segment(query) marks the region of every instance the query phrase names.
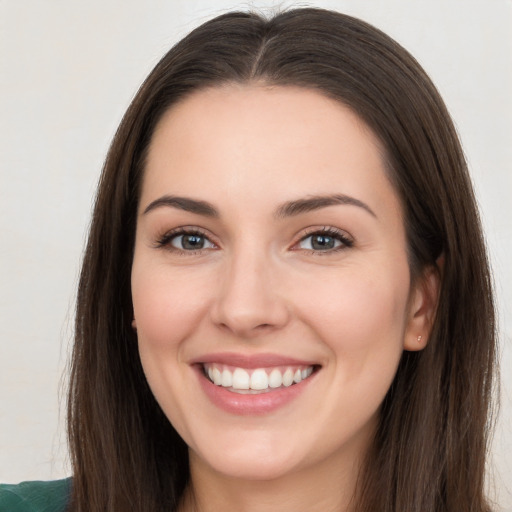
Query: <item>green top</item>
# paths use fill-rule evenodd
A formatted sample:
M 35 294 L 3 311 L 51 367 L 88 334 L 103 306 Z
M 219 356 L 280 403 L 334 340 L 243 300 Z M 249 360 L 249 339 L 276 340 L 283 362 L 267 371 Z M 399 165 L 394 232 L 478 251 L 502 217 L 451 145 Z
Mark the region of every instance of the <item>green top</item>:
M 53 481 L 35 481 L 23 482 L 19 484 L 0 484 L 0 512 L 65 512 L 69 499 L 71 487 L 71 478 Z

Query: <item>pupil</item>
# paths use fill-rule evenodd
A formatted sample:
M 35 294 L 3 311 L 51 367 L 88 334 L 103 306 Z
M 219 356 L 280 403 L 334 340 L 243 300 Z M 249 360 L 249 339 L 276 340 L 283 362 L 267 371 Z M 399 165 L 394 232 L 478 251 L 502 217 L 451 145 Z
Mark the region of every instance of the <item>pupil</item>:
M 203 248 L 204 244 L 204 239 L 202 236 L 196 235 L 184 235 L 182 239 L 182 245 L 184 249 L 191 249 L 191 250 Z
M 334 238 L 329 236 L 321 235 L 315 235 L 312 240 L 312 247 L 315 249 L 321 250 L 325 250 L 330 249 L 334 247 Z

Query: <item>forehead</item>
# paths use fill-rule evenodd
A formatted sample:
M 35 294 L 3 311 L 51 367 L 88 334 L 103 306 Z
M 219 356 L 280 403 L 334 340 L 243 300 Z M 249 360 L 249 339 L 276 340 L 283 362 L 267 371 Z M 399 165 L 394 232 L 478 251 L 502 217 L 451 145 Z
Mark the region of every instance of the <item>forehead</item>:
M 256 201 L 274 199 L 280 201 L 296 196 L 333 193 L 336 186 L 342 189 L 335 192 L 366 196 L 376 203 L 382 203 L 386 196 L 393 196 L 395 210 L 398 201 L 386 174 L 384 154 L 380 141 L 362 120 L 347 106 L 316 91 L 297 87 L 236 84 L 202 90 L 194 93 L 169 109 L 157 125 L 149 149 L 142 195 L 163 193 L 196 194 L 199 190 L 207 193 L 213 201 L 223 201 L 232 194 Z
M 269 144 L 273 135 L 279 135 L 278 139 L 279 145 L 288 144 L 292 147 L 306 147 L 316 133 L 322 132 L 323 138 L 328 134 L 336 139 L 336 145 L 349 144 L 352 137 L 364 137 L 367 143 L 379 152 L 383 153 L 379 140 L 361 118 L 346 105 L 315 90 L 294 86 L 272 86 L 261 83 L 252 84 L 230 84 L 198 90 L 175 104 L 163 115 L 156 128 L 152 138 L 150 150 L 156 146 L 161 138 L 177 140 L 179 131 L 184 138 L 194 132 L 198 135 L 215 135 L 218 139 L 225 135 L 242 137 L 246 134 L 259 134 L 258 142 Z M 212 125 L 216 125 L 217 130 L 215 134 L 207 133 Z M 293 123 L 293 130 L 289 129 Z

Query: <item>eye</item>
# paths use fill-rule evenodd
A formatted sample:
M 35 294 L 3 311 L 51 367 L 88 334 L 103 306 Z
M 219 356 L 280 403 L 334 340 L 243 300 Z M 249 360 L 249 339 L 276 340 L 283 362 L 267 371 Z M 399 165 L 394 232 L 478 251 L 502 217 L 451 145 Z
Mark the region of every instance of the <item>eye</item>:
M 178 249 L 189 251 L 205 249 L 206 248 L 213 248 L 214 244 L 210 241 L 202 234 L 190 233 L 183 233 L 185 234 L 176 235 L 172 237 L 170 241 L 170 245 Z
M 311 233 L 301 239 L 297 245 L 297 249 L 319 252 L 326 252 L 340 250 L 344 248 L 351 247 L 354 242 L 341 232 L 333 228 L 327 228 L 329 229 L 318 230 Z
M 203 232 L 192 230 L 181 230 L 174 230 L 163 235 L 157 242 L 157 247 L 164 248 L 174 251 L 192 253 L 195 251 L 200 251 L 206 249 L 212 249 L 217 247 Z

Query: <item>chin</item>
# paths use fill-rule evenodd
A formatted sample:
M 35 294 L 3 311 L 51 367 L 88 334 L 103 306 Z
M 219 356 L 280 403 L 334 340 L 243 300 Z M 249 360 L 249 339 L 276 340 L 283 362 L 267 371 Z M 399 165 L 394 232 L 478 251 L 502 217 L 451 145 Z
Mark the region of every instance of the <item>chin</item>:
M 298 470 L 302 463 L 297 456 L 298 450 L 288 449 L 284 452 L 275 448 L 274 443 L 270 444 L 262 441 L 250 443 L 246 441 L 237 446 L 233 442 L 225 450 L 218 444 L 213 451 L 211 445 L 204 450 L 190 450 L 190 456 L 196 464 L 209 466 L 215 472 L 229 478 L 247 480 L 270 480 L 277 479 Z M 280 445 L 282 451 L 283 443 Z

